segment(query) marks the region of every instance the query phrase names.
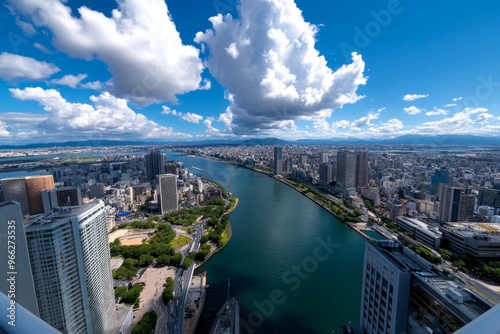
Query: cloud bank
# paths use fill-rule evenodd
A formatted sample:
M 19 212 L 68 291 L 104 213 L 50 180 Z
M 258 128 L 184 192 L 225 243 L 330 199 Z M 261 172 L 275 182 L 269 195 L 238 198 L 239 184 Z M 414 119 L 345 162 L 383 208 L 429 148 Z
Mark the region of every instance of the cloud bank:
M 60 71 L 58 67 L 52 64 L 34 59 L 34 58 L 3 52 L 0 55 L 0 78 L 7 80 L 21 79 L 36 80 L 44 79 L 51 76 L 51 75 Z

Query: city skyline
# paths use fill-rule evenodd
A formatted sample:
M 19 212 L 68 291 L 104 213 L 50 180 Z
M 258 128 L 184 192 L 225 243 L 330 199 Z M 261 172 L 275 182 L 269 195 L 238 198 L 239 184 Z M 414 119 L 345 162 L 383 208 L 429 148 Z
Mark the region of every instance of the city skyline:
M 68 140 L 113 139 L 167 140 L 174 141 L 226 138 L 276 137 L 290 140 L 304 138 L 389 138 L 407 134 L 447 134 L 454 133 L 498 136 L 500 128 L 500 116 L 498 110 L 499 69 L 496 63 L 500 49 L 494 42 L 500 23 L 496 16 L 500 5 L 490 2 L 480 7 L 464 2 L 452 5 L 394 0 L 340 4 L 315 1 L 253 1 L 217 0 L 199 3 L 150 0 L 147 6 L 132 0 L 108 1 L 99 4 L 61 3 L 55 0 L 42 3 L 24 0 L 10 1 L 2 9 L 4 20 L 0 58 L 0 96 L 4 102 L 0 108 L 0 139 L 5 143 L 63 142 Z

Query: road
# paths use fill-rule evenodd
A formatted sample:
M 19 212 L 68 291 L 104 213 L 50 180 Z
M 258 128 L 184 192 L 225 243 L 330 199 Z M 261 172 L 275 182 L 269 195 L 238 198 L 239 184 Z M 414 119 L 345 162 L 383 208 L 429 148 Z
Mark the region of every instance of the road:
M 168 310 L 169 312 L 168 322 L 166 326 L 171 334 L 183 334 L 184 330 L 183 326 L 184 320 L 184 311 L 188 293 L 189 286 L 193 275 L 195 262 L 193 261 L 192 265 L 187 270 L 177 269 L 174 285 L 174 299 L 169 306 Z M 207 219 L 203 219 L 201 224 L 194 226 L 195 230 L 195 234 L 191 243 L 189 250 L 183 254 L 183 260 L 190 252 L 197 252 L 200 246 L 200 240 L 202 236 Z

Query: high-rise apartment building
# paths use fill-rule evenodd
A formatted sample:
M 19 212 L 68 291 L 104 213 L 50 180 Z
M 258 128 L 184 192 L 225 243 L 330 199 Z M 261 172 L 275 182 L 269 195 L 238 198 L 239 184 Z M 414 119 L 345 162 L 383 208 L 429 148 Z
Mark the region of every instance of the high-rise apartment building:
M 25 178 L 30 212 L 31 215 L 43 213 L 44 209 L 42 197 L 42 191 L 49 189 L 54 189 L 54 182 L 53 175 L 41 175 L 39 176 L 29 176 Z
M 350 152 L 346 150 L 341 150 L 337 152 L 337 167 L 336 176 L 337 186 L 342 189 L 346 190 L 350 188 L 355 188 L 356 184 L 356 170 L 357 160 L 355 152 Z
M 178 201 L 177 180 L 177 176 L 173 174 L 161 174 L 156 177 L 156 183 L 157 199 L 159 207 L 160 214 L 164 214 L 170 212 L 178 210 Z
M 448 186 L 440 187 L 440 192 L 439 196 L 440 202 L 439 214 L 438 218 L 439 222 L 464 222 L 471 221 L 473 218 L 475 196 L 470 193 L 470 189 L 459 188 Z
M 54 209 L 60 207 L 74 207 L 82 205 L 82 201 L 81 192 L 79 188 L 71 187 L 63 187 L 55 189 L 42 191 L 42 196 L 44 211 L 44 213 L 48 214 Z
M 276 175 L 281 175 L 283 172 L 283 159 L 282 148 L 280 147 L 274 147 L 274 162 L 273 160 L 274 166 L 273 165 L 274 173 Z
M 55 328 L 66 333 L 111 333 L 115 331 L 116 324 L 113 283 L 110 265 L 110 252 L 107 238 L 106 221 L 107 216 L 103 201 L 93 201 L 75 209 L 67 208 L 58 213 L 42 217 L 36 217 L 25 226 L 26 236 L 33 275 L 34 284 L 41 318 Z
M 20 204 L 16 202 L 5 202 L 0 204 L 0 253 L 3 258 L 0 262 L 0 291 L 13 300 L 38 317 L 39 314 L 33 279 L 23 223 L 23 217 Z M 16 287 L 11 290 L 11 286 Z
M 157 150 L 152 150 L 147 154 L 145 156 L 145 160 L 146 174 L 148 181 L 154 181 L 157 175 L 164 174 L 165 170 L 165 163 L 166 155 L 161 153 Z
M 307 164 L 308 160 L 308 155 L 306 154 L 300 154 L 299 158 L 299 162 L 302 167 L 303 167 Z

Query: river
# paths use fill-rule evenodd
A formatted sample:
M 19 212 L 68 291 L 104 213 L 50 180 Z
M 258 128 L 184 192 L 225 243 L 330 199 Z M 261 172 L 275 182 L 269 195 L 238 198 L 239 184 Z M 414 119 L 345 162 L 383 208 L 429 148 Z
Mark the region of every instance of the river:
M 239 198 L 239 205 L 230 216 L 233 232 L 232 238 L 226 247 L 212 257 L 196 271 L 207 271 L 208 288 L 205 306 L 196 333 L 207 333 L 217 312 L 226 299 L 228 278 L 230 278 L 230 294 L 235 296 L 240 302 L 242 333 L 326 333 L 337 332 L 341 324 L 350 322 L 358 323 L 360 302 L 362 266 L 365 239 L 317 205 L 291 188 L 267 176 L 246 169 L 199 157 L 175 156 L 168 152 L 169 158 L 183 162 L 188 168 L 195 166 L 204 170 L 200 175 L 213 179 L 227 187 Z
M 364 238 L 314 203 L 288 186 L 269 177 L 246 169 L 199 157 L 182 156 L 167 151 L 168 159 L 183 162 L 190 171 L 217 181 L 231 190 L 240 199 L 237 208 L 230 215 L 233 234 L 231 241 L 196 271 L 207 271 L 208 288 L 206 301 L 196 333 L 201 334 L 208 333 L 216 314 L 226 299 L 228 278 L 230 278 L 230 294 L 235 296 L 240 303 L 240 319 L 243 333 L 331 333 L 333 329 L 337 334 L 341 324 L 351 322 L 358 323 L 359 315 Z M 26 176 L 41 173 L 41 171 L 1 173 L 0 177 Z M 193 165 L 206 171 L 200 172 L 193 170 Z

